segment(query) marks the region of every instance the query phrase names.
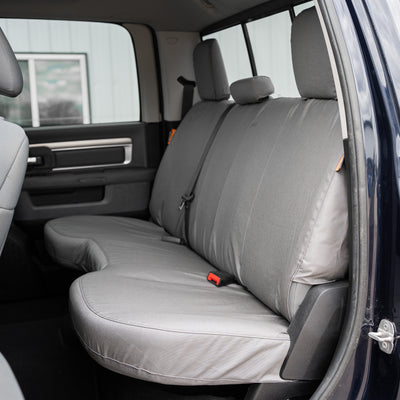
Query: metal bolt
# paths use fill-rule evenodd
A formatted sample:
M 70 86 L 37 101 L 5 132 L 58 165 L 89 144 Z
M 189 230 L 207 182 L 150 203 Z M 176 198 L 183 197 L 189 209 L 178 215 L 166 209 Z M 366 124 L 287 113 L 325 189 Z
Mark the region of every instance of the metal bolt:
M 389 327 L 387 323 L 386 322 L 383 326 L 383 328 L 386 332 L 389 328 Z

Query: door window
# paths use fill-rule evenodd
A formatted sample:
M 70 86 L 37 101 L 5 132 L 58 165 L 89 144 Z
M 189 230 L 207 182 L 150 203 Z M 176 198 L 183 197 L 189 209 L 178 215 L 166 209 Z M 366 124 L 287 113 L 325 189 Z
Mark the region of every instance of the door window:
M 140 120 L 139 93 L 134 50 L 131 38 L 127 30 L 119 25 L 89 22 L 0 19 L 0 26 L 8 38 L 20 64 L 24 80 L 24 90 L 16 99 L 0 98 L 0 115 L 25 127 L 135 121 Z

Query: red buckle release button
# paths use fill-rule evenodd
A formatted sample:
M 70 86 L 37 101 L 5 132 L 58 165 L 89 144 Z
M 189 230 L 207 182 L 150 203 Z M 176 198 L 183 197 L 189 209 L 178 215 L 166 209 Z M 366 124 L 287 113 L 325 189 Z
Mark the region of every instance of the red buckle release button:
M 208 275 L 207 280 L 216 286 L 219 286 L 222 279 L 215 274 L 211 272 Z
M 236 282 L 235 277 L 225 272 L 221 271 L 216 271 L 212 272 L 209 272 L 207 279 L 208 281 L 218 287 L 222 287 Z

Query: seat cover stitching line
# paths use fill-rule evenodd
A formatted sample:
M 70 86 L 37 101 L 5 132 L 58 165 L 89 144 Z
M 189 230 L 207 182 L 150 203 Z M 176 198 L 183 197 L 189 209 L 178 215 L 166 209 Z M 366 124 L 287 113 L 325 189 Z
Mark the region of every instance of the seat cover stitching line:
M 243 382 L 250 383 L 246 380 L 234 379 L 225 379 L 221 378 L 216 380 L 214 379 L 208 379 L 196 378 L 181 376 L 170 375 L 157 373 L 158 372 L 153 372 L 144 368 L 137 367 L 132 364 L 122 362 L 111 357 L 107 357 L 97 352 L 88 345 L 83 339 L 79 333 L 77 333 L 81 341 L 88 350 L 99 357 L 105 360 L 109 360 L 116 363 L 127 367 L 132 368 L 138 371 L 142 371 L 152 375 L 169 378 L 173 378 L 185 380 L 199 381 L 216 382 L 222 382 L 220 381 L 228 382 L 232 381 L 233 382 Z
M 176 333 L 194 335 L 216 336 L 237 337 L 244 338 L 265 340 L 280 341 L 285 340 L 290 341 L 287 332 L 282 332 L 280 333 L 288 337 L 279 337 L 275 338 L 267 337 L 249 336 L 243 335 L 234 335 L 223 333 L 220 334 L 204 332 L 196 332 L 173 330 L 147 326 L 138 324 L 132 324 L 121 322 L 105 316 L 100 313 L 96 311 L 89 305 L 87 296 L 82 285 L 82 281 L 85 276 L 78 280 L 79 284 L 79 288 L 81 292 L 82 297 L 88 309 L 95 315 L 105 320 L 122 325 L 135 327 L 143 329 L 155 330 L 170 333 Z M 97 273 L 101 273 L 103 271 L 96 271 Z

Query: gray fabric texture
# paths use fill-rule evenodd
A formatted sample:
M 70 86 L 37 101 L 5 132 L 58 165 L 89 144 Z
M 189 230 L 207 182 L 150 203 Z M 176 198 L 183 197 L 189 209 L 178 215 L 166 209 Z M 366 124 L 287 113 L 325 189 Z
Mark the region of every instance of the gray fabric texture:
M 5 400 L 23 400 L 24 398 L 18 383 L 8 363 L 0 352 L 0 382 L 1 398 Z
M 0 253 L 3 248 L 13 216 L 15 207 L 19 197 L 26 169 L 28 154 L 28 140 L 22 128 L 12 123 L 8 122 L 0 118 Z
M 229 84 L 227 78 L 224 64 L 218 43 L 215 39 L 209 39 L 198 44 L 194 51 L 193 57 L 196 82 L 200 98 L 204 101 L 217 101 L 226 100 L 230 97 Z
M 109 265 L 105 270 L 84 275 L 72 285 L 70 293 L 70 309 L 75 328 L 82 342 L 92 357 L 103 366 L 116 372 L 137 378 L 165 384 L 184 385 L 218 385 L 257 382 L 280 382 L 279 372 L 290 344 L 287 332 L 288 324 L 286 320 L 273 313 L 240 285 L 232 285 L 218 289 L 206 280 L 207 273 L 214 268 L 186 247 L 162 242 L 157 247 L 148 242 L 145 247 L 134 244 L 129 253 L 131 257 L 130 269 L 121 264 Z
M 205 162 L 197 184 L 196 195 L 190 210 L 189 237 L 193 249 L 218 268 L 232 274 L 252 293 L 274 311 L 290 320 L 293 314 L 292 300 L 290 296 L 292 283 L 297 282 L 309 285 L 329 282 L 344 277 L 348 261 L 347 236 L 347 200 L 344 176 L 335 172 L 335 168 L 343 152 L 337 102 L 333 100 L 307 100 L 282 98 L 255 105 L 236 106 L 228 115 Z
M 299 307 L 305 298 L 309 290 L 312 286 L 313 285 L 301 284 L 303 283 L 292 282 L 291 286 L 290 287 L 288 307 L 288 312 L 290 316 L 294 316 Z
M 23 80 L 21 71 L 13 51 L 10 46 L 8 41 L 5 36 L 3 32 L 0 27 L 0 94 L 11 97 L 15 97 L 21 93 L 23 86 Z
M 172 235 L 178 237 L 184 237 L 184 215 L 179 209 L 181 197 L 185 192 L 200 160 L 203 151 L 215 126 L 230 103 L 226 100 L 214 101 L 220 99 L 225 99 L 229 97 L 229 88 L 221 55 L 217 42 L 213 39 L 198 44 L 194 52 L 194 60 L 197 82 L 199 90 L 203 87 L 205 92 L 212 101 L 203 101 L 194 105 L 186 115 L 165 152 L 156 175 L 149 207 L 153 221 Z M 46 246 L 55 260 L 63 265 L 88 271 L 103 268 L 105 261 L 100 261 L 102 250 L 95 251 L 96 232 L 102 233 L 102 224 L 109 227 L 111 235 L 115 232 L 110 226 L 115 227 L 115 220 L 102 219 L 100 225 L 96 219 L 91 222 L 89 217 L 87 223 L 87 229 L 74 219 L 71 224 L 69 219 L 52 221 L 45 229 Z M 80 240 L 78 247 L 73 246 L 74 241 L 69 237 L 76 234 L 85 236 L 85 231 L 88 241 L 84 246 Z M 64 239 L 57 234 L 57 230 L 62 231 L 66 238 L 64 244 Z M 130 227 L 137 222 L 125 221 Z M 82 230 L 76 231 L 75 223 Z M 215 84 L 216 89 L 210 88 Z
M 156 175 L 150 202 L 150 212 L 153 219 L 158 225 L 163 226 L 171 235 L 179 237 L 183 237 L 183 225 L 184 221 L 183 214 L 179 209 L 179 205 L 181 201 L 181 197 L 186 191 L 195 171 L 205 147 L 213 130 L 219 119 L 228 106 L 227 100 L 220 102 L 202 102 L 198 103 L 189 111 L 180 125 L 171 142 L 168 146 L 163 157 Z
M 160 244 L 162 236 L 166 234 L 162 228 L 153 223 L 130 218 L 103 216 L 72 216 L 53 220 L 46 223 L 44 231 L 46 248 L 49 254 L 62 265 L 88 272 L 100 270 L 112 264 L 123 266 L 128 270 L 135 260 L 135 252 L 138 246 L 146 247 Z
M 304 11 L 297 16 L 293 22 L 291 39 L 292 45 L 292 57 L 296 82 L 300 95 L 305 98 L 331 99 L 336 98 L 336 92 L 328 53 L 321 28 L 315 8 L 313 7 Z
M 230 88 L 231 94 L 236 103 L 241 105 L 248 104 L 257 103 L 267 98 L 274 93 L 274 87 L 272 82 L 270 78 L 265 76 L 257 76 L 253 77 L 239 80 L 231 84 Z
M 280 382 L 279 372 L 290 345 L 290 339 L 287 333 L 288 324 L 311 286 L 344 278 L 348 261 L 348 234 L 346 185 L 344 172 L 334 172 L 343 152 L 338 109 L 336 100 L 280 98 L 251 104 L 235 105 L 224 120 L 201 170 L 189 216 L 189 241 L 194 250 L 161 240 L 165 230 L 175 236 L 181 236 L 178 204 L 188 184 L 179 181 L 190 179 L 213 125 L 228 103 L 201 102 L 188 113 L 165 155 L 156 178 L 150 209 L 156 224 L 123 218 L 99 217 L 69 217 L 47 223 L 45 232 L 49 250 L 54 257 L 92 272 L 81 277 L 72 285 L 70 294 L 71 314 L 78 335 L 91 356 L 102 365 L 114 371 L 137 378 L 166 384 L 197 385 Z M 236 276 L 238 283 L 217 289 L 206 280 L 208 272 L 216 268 Z M 302 36 L 310 27 L 301 22 L 296 26 Z M 321 57 L 318 51 L 307 56 Z M 307 23 L 319 23 L 314 17 Z
M 46 226 L 45 235 L 52 238 L 45 243 L 52 243 L 57 254 L 51 254 L 61 261 L 67 259 L 66 265 L 83 267 L 86 271 L 103 270 L 85 275 L 75 282 L 70 292 L 71 312 L 76 330 L 88 352 L 100 364 L 116 372 L 137 378 L 167 384 L 187 385 L 230 384 L 253 382 L 278 382 L 280 369 L 290 344 L 287 330 L 288 322 L 273 313 L 240 285 L 233 285 L 218 289 L 206 281 L 207 273 L 215 268 L 186 247 L 164 242 L 160 239 L 166 233 L 158 226 L 149 222 L 117 217 L 77 216 L 50 221 Z

